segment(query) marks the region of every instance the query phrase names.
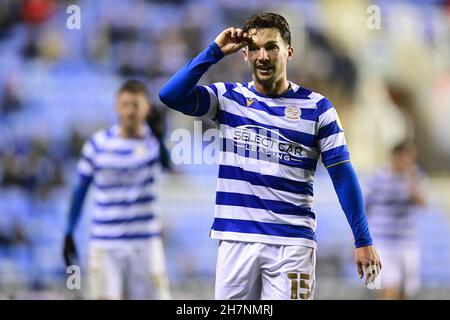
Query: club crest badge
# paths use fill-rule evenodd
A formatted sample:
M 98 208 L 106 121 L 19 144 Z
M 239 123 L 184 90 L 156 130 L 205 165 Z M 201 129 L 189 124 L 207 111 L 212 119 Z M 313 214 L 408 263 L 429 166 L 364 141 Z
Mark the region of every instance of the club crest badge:
M 289 119 L 290 120 L 298 120 L 300 119 L 301 111 L 299 107 L 291 105 L 286 107 L 284 112 L 285 114 L 285 118 Z

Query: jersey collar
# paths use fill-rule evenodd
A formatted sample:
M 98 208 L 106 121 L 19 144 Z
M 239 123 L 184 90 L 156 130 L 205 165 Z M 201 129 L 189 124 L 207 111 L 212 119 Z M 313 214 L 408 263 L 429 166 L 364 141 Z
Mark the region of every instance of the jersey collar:
M 267 95 L 259 92 L 255 89 L 253 80 L 252 82 L 247 83 L 247 85 L 250 91 L 251 91 L 255 94 L 261 97 L 268 98 L 287 98 L 292 97 L 295 93 L 296 89 L 299 87 L 290 81 L 288 81 L 289 83 L 289 87 L 286 91 L 281 94 L 277 95 Z

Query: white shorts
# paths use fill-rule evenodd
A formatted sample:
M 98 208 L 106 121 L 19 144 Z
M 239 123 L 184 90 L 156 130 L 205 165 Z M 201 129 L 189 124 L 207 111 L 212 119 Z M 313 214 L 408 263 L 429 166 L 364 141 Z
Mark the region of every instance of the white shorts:
M 288 245 L 277 245 L 258 243 L 242 242 L 222 240 L 219 244 L 216 272 L 215 298 L 219 300 L 230 300 L 234 299 L 247 300 L 255 300 L 264 299 L 277 300 L 300 299 L 313 299 L 315 284 L 315 272 L 316 250 L 312 247 Z
M 377 250 L 381 260 L 382 265 L 381 284 L 381 288 L 402 288 L 407 297 L 411 297 L 416 294 L 420 287 L 420 250 L 415 246 L 408 246 L 406 247 L 393 244 L 389 245 L 377 244 Z
M 166 272 L 164 251 L 162 241 L 160 237 L 143 240 L 118 240 L 92 241 L 89 249 L 88 272 L 89 299 L 137 299 L 141 300 L 146 299 L 170 299 L 168 282 Z

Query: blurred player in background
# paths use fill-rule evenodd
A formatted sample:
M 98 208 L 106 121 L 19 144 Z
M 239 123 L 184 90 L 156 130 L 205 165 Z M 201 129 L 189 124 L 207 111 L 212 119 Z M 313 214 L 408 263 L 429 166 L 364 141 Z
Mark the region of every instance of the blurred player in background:
M 417 232 L 415 219 L 416 219 L 417 206 L 425 206 L 425 198 L 423 184 L 425 175 L 418 170 L 415 160 L 417 151 L 411 142 L 405 141 L 392 148 L 390 164 L 379 169 L 373 176 L 368 185 L 368 192 L 366 198 L 366 207 L 373 236 L 377 243 L 378 250 L 384 266 L 381 281 L 381 299 L 398 299 L 411 298 L 417 293 L 420 286 L 420 249 L 416 237 Z
M 154 211 L 155 197 L 155 179 L 159 169 L 160 151 L 160 143 L 146 123 L 151 107 L 146 86 L 137 80 L 129 80 L 122 85 L 118 92 L 116 109 L 120 123 L 106 130 L 97 132 L 84 144 L 81 157 L 78 164 L 79 182 L 75 190 L 71 205 L 64 246 L 64 257 L 67 265 L 75 264 L 76 250 L 73 235 L 89 185 L 94 184 L 94 206 L 89 253 L 88 271 L 90 298 L 97 299 L 143 299 L 156 298 L 169 299 L 169 293 L 163 245 L 160 235 L 161 229 L 160 220 Z
M 315 285 L 316 239 L 315 234 L 316 222 L 313 208 L 313 181 L 317 163 L 320 155 L 331 177 L 340 202 L 352 229 L 355 240 L 355 260 L 360 277 L 370 268 L 366 281 L 370 281 L 377 275 L 381 265 L 369 232 L 366 219 L 363 199 L 358 180 L 353 169 L 342 129 L 335 109 L 326 98 L 287 80 L 286 68 L 293 55 L 289 25 L 282 16 L 272 13 L 259 13 L 247 20 L 243 29 L 231 27 L 221 32 L 209 46 L 170 79 L 160 91 L 160 99 L 166 105 L 187 115 L 206 117 L 218 121 L 222 136 L 219 175 L 216 197 L 215 217 L 210 236 L 220 240 L 217 264 L 215 299 L 312 299 Z M 248 83 L 216 83 L 206 86 L 196 85 L 206 70 L 225 56 L 236 52 L 243 48 L 243 56 L 252 73 L 253 81 Z M 268 174 L 259 168 L 266 167 L 263 154 L 270 154 L 279 159 L 275 172 Z M 252 166 L 245 160 L 252 156 L 258 165 Z M 263 131 L 278 132 L 268 138 L 262 135 Z M 256 146 L 258 151 L 254 155 L 247 148 Z

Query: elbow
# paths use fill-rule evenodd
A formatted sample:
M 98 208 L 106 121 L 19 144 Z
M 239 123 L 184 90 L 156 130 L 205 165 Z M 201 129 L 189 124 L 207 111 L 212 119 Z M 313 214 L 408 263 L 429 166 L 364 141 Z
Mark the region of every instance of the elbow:
M 164 87 L 160 90 L 159 94 L 159 98 L 162 103 L 170 107 L 172 104 L 172 102 L 170 98 L 171 94 L 170 96 L 169 90 L 168 90 Z
M 167 87 L 163 87 L 159 93 L 159 98 L 162 103 L 168 107 L 176 111 L 182 112 L 182 113 L 187 115 L 191 115 L 192 111 L 195 106 L 195 102 L 191 100 L 196 98 L 191 95 L 187 96 L 187 98 L 184 97 L 177 92 L 173 90 L 169 90 Z
M 162 103 L 168 107 L 175 110 L 179 111 L 181 110 L 184 102 L 182 97 L 181 97 L 175 92 L 166 87 L 164 87 L 160 90 L 159 94 L 159 98 Z

